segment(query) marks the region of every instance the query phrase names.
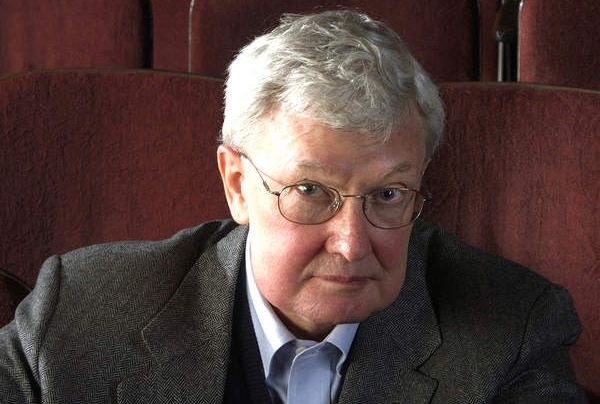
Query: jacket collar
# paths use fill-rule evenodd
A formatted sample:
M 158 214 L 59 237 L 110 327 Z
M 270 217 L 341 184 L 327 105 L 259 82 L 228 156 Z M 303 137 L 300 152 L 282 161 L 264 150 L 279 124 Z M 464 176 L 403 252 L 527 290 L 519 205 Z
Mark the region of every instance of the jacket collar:
M 143 330 L 143 338 L 154 365 L 148 373 L 125 380 L 118 387 L 119 402 L 126 403 L 169 402 L 222 402 L 224 393 L 231 338 L 234 298 L 239 271 L 243 268 L 244 246 L 247 236 L 247 226 L 239 226 L 201 255 L 169 302 Z M 389 307 L 373 315 L 361 324 L 354 341 L 344 382 L 339 399 L 339 403 L 372 402 L 429 402 L 438 383 L 418 370 L 441 343 L 437 322 L 426 284 L 427 229 L 423 230 L 416 224 L 409 245 L 407 275 L 405 283 L 396 302 Z

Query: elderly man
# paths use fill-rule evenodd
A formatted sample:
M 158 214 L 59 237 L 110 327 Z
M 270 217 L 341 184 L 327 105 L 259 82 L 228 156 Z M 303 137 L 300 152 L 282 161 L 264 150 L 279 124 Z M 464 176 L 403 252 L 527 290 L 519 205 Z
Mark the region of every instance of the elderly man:
M 581 330 L 567 292 L 525 269 L 467 246 L 449 234 L 417 220 L 427 196 L 420 188 L 421 180 L 441 136 L 444 112 L 434 85 L 397 36 L 383 24 L 351 10 L 285 17 L 277 29 L 250 42 L 231 64 L 227 82 L 222 144 L 217 151 L 218 163 L 233 220 L 208 223 L 181 232 L 165 242 L 121 243 L 90 247 L 49 259 L 42 269 L 36 288 L 20 307 L 16 321 L 0 332 L 0 396 L 3 402 L 242 403 L 388 403 L 585 402 L 571 370 L 567 349 Z

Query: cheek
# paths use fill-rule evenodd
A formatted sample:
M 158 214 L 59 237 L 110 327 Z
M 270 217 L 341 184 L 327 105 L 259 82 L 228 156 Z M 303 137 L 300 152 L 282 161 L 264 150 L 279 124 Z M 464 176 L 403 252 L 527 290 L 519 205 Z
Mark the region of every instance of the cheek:
M 305 269 L 314 258 L 323 249 L 324 239 L 318 229 L 294 224 L 284 219 L 277 213 L 280 218 L 272 218 L 263 222 L 252 221 L 250 227 L 251 252 L 252 264 L 255 278 L 260 290 L 269 301 L 280 300 L 274 295 L 290 296 L 296 293 L 301 287 L 301 283 L 307 275 Z
M 381 295 L 386 300 L 394 300 L 404 283 L 406 271 L 408 243 L 410 236 L 411 228 L 407 227 L 386 233 L 383 233 L 381 238 L 374 240 L 373 247 L 375 255 L 384 272 L 384 282 L 381 283 Z
M 383 268 L 393 273 L 394 269 L 405 267 L 407 256 L 408 244 L 412 227 L 407 227 L 395 230 L 388 230 L 381 233 L 373 240 L 373 249 L 375 254 Z

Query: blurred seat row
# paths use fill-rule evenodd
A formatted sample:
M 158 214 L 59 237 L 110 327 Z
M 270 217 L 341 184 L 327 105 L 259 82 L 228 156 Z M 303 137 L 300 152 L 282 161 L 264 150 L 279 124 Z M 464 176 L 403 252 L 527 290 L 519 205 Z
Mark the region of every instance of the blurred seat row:
M 598 55 L 600 51 L 600 3 L 596 0 L 416 0 L 250 0 L 242 2 L 234 0 L 110 0 L 96 1 L 62 0 L 43 2 L 32 0 L 4 0 L 0 9 L 0 75 L 32 68 L 98 67 L 145 68 L 196 73 L 213 77 L 223 77 L 228 63 L 237 50 L 251 38 L 275 26 L 282 12 L 305 12 L 339 7 L 356 8 L 385 21 L 402 35 L 417 58 L 437 81 L 463 81 L 508 79 L 595 89 L 600 89 L 600 69 Z M 498 48 L 511 48 L 511 61 Z M 515 71 L 507 73 L 499 72 L 508 65 Z

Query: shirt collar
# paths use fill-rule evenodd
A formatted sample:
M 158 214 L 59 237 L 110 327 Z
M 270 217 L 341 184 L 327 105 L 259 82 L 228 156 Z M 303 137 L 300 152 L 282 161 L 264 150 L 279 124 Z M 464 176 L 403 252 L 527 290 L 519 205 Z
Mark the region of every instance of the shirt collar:
M 250 239 L 248 238 L 245 251 L 245 265 L 247 288 L 247 296 L 249 303 L 252 321 L 258 344 L 265 375 L 269 375 L 270 363 L 272 358 L 276 351 L 286 343 L 296 338 L 285 326 L 259 291 L 254 278 L 251 261 L 250 248 Z M 339 373 L 347 357 L 358 327 L 358 323 L 340 324 L 336 326 L 324 340 L 336 346 L 342 353 L 336 369 Z

